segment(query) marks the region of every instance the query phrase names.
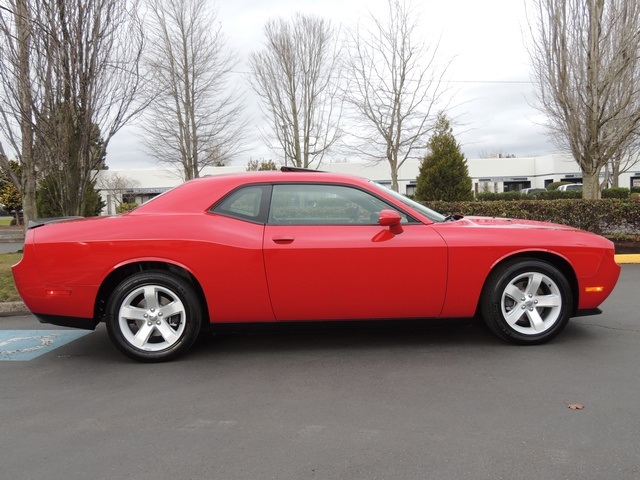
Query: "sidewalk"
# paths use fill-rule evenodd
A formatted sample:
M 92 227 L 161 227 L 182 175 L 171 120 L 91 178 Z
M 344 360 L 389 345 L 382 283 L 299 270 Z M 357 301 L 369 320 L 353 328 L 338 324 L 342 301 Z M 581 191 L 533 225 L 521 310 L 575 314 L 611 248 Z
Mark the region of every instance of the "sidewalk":
M 0 230 L 0 243 L 24 243 L 25 234 L 22 228 L 10 227 L 2 227 Z

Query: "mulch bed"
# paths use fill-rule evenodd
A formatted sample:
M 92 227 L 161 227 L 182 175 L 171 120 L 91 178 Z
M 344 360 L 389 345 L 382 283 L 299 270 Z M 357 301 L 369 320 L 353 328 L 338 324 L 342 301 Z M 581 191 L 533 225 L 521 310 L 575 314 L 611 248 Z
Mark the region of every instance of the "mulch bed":
M 640 254 L 640 242 L 629 241 L 627 242 L 620 242 L 614 241 L 615 244 L 616 254 Z

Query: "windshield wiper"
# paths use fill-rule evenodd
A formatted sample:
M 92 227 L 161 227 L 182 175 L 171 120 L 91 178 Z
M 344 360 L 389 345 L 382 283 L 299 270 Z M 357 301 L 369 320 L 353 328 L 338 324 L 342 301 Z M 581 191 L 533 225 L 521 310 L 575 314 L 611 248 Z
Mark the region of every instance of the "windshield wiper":
M 443 220 L 443 222 L 461 220 L 459 219 L 465 218 L 461 215 L 447 215 Z

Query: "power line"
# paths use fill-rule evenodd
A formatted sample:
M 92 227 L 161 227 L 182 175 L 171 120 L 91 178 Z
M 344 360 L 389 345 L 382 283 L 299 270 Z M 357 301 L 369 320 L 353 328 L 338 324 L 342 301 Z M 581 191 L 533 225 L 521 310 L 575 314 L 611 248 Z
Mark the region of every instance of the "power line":
M 528 80 L 449 80 L 444 83 L 454 83 L 477 84 L 534 84 L 535 82 Z M 232 70 L 229 72 L 242 75 L 251 75 L 253 72 Z
M 520 80 L 450 80 L 446 83 L 465 83 L 486 84 L 534 84 L 534 81 Z

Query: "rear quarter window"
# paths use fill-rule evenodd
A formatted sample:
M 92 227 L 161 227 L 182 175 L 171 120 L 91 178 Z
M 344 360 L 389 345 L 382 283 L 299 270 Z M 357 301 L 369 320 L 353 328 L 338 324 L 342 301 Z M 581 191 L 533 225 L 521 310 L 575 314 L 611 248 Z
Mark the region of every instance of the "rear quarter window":
M 211 210 L 213 213 L 249 221 L 257 222 L 261 222 L 266 209 L 265 200 L 267 186 L 259 185 L 257 186 L 247 186 L 233 192 L 216 205 Z

